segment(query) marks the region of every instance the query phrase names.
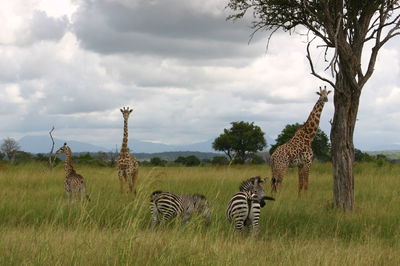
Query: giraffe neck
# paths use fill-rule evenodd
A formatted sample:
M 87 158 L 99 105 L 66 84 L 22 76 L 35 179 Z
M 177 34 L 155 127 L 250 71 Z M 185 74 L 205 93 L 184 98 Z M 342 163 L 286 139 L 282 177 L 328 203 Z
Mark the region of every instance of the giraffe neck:
M 121 149 L 121 153 L 126 153 L 130 152 L 128 150 L 128 120 L 126 119 L 124 119 L 124 130 L 122 144 Z
M 325 102 L 322 100 L 318 100 L 314 106 L 307 120 L 303 126 L 302 128 L 305 139 L 311 143 L 313 140 L 315 136 L 319 126 L 320 118 Z
M 67 176 L 73 172 L 74 172 L 74 170 L 72 164 L 72 153 L 70 148 L 68 146 L 67 148 L 65 162 L 65 166 L 64 166 L 66 174 L 66 176 Z

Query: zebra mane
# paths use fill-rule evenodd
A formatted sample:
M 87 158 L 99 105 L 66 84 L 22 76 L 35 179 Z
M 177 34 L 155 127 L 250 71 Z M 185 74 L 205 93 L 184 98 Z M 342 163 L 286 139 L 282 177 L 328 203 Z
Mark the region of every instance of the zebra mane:
M 256 185 L 257 185 L 263 181 L 260 176 L 254 176 L 256 177 L 252 177 L 242 182 L 239 187 L 239 190 L 243 192 L 245 191 L 249 191 L 251 189 Z

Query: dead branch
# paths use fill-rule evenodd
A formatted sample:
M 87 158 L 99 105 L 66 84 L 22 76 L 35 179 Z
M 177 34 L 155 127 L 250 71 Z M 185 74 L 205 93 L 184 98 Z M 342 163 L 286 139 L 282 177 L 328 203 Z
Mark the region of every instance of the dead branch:
M 55 156 L 54 159 L 52 159 L 53 151 L 54 151 L 54 147 L 55 143 L 53 138 L 52 133 L 54 130 L 55 129 L 54 126 L 53 126 L 49 133 L 52 143 L 51 152 L 50 150 L 49 157 L 49 164 L 51 168 L 53 168 L 55 163 Z
M 323 77 L 316 73 L 315 70 L 311 57 L 310 51 L 309 47 L 312 42 L 316 37 L 314 37 L 309 43 L 308 41 L 307 48 L 307 54 L 306 58 L 308 59 L 310 66 L 311 70 L 311 74 L 320 79 L 328 83 L 335 89 L 337 89 L 334 83 L 326 78 Z

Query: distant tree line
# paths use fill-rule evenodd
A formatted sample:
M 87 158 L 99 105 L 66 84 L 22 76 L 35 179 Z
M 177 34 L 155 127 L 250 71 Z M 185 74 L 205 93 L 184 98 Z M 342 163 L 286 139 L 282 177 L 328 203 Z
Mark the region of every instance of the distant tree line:
M 184 166 L 189 167 L 206 165 L 210 165 L 251 164 L 265 164 L 267 159 L 279 145 L 286 143 L 294 134 L 301 125 L 297 123 L 291 125 L 287 125 L 278 136 L 275 144 L 271 146 L 269 152 L 259 152 L 267 145 L 264 138 L 264 134 L 259 127 L 252 123 L 242 122 L 232 122 L 232 127 L 225 130 L 220 136 L 216 138 L 213 144 L 214 149 L 224 151 L 225 155 L 218 155 L 211 157 L 212 153 L 202 153 L 196 152 L 193 154 L 186 152 L 166 153 L 167 159 L 165 157 L 157 156 L 144 160 L 138 162 L 143 166 Z M 21 164 L 31 162 L 39 162 L 48 163 L 49 154 L 40 153 L 34 154 L 27 152 L 21 151 L 17 142 L 11 138 L 5 138 L 0 146 L 0 161 L 16 164 Z M 74 163 L 104 167 L 116 167 L 118 156 L 118 150 L 112 152 L 82 153 L 74 153 L 72 159 Z M 329 139 L 323 131 L 318 129 L 316 136 L 312 144 L 314 155 L 314 159 L 320 161 L 330 161 L 330 146 Z M 372 155 L 355 148 L 355 162 L 375 162 L 380 166 L 391 160 L 386 155 L 382 154 Z M 63 157 L 61 156 L 54 161 L 56 165 L 62 162 Z M 203 154 L 208 157 L 200 158 Z M 252 138 L 252 140 L 247 140 L 247 138 Z M 188 155 L 182 156 L 178 154 Z

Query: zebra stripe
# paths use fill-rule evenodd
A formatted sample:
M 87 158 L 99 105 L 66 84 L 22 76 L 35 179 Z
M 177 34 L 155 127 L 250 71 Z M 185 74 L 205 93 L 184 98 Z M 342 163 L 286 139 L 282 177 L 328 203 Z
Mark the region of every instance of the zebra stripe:
M 203 195 L 198 194 L 188 195 L 183 195 L 175 194 L 165 191 L 155 191 L 151 194 L 150 201 L 151 219 L 153 229 L 160 221 L 168 221 L 178 216 L 181 216 L 183 223 L 187 222 L 195 212 L 202 214 L 206 220 L 206 224 L 210 222 L 210 212 L 209 205 L 206 199 Z
M 228 203 L 228 207 L 226 212 L 228 220 L 234 223 L 235 230 L 242 232 L 244 227 L 247 226 L 249 231 L 251 227 L 256 234 L 259 230 L 260 204 L 257 195 L 249 191 L 239 192 L 234 195 Z
M 273 200 L 273 198 L 265 196 L 264 184 L 268 178 L 263 179 L 258 176 L 247 179 L 242 182 L 239 187 L 240 192 L 236 193 L 231 199 L 228 204 L 228 207 L 226 212 L 228 220 L 231 222 L 233 222 L 236 230 L 242 232 L 244 227 L 247 226 L 249 232 L 252 228 L 254 233 L 258 233 L 259 229 L 260 210 L 265 204 L 265 200 Z

